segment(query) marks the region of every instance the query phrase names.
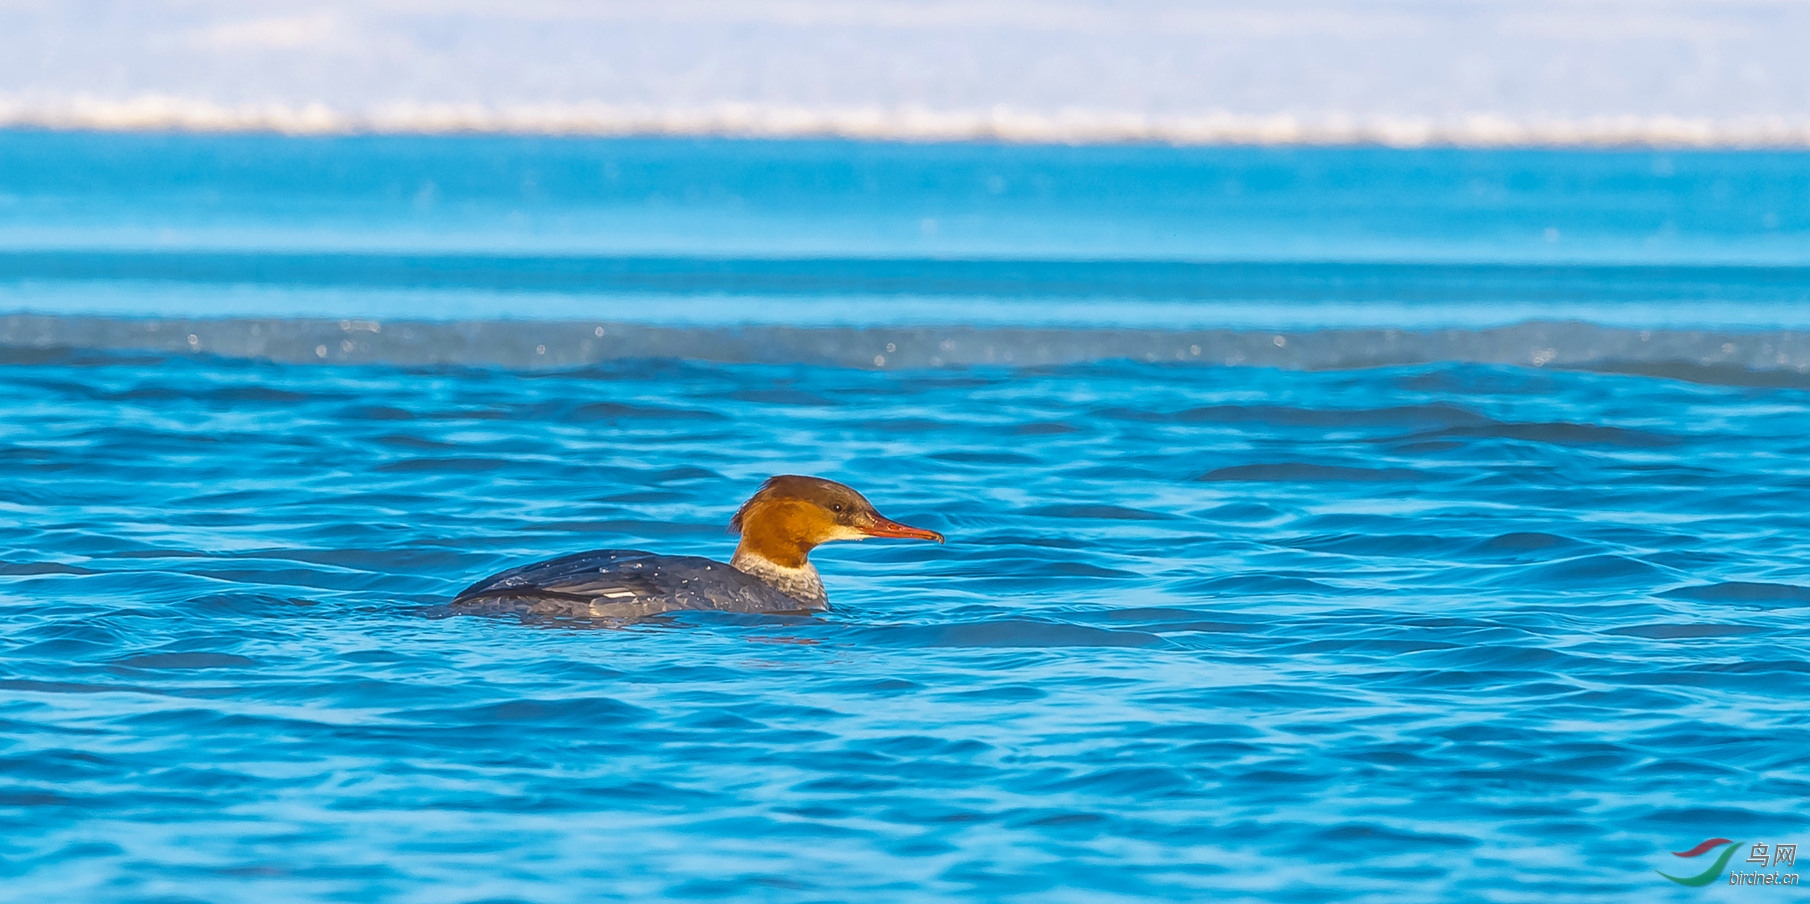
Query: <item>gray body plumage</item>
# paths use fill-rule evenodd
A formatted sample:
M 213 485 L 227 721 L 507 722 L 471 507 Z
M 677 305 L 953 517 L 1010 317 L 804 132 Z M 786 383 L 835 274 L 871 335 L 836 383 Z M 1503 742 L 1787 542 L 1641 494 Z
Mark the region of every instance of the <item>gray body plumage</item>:
M 476 583 L 459 593 L 451 603 L 452 609 L 473 614 L 513 614 L 560 619 L 636 619 L 671 611 L 702 610 L 760 613 L 805 613 L 827 609 L 819 583 L 816 599 L 800 599 L 732 566 L 703 557 L 662 555 L 636 550 L 598 550 L 565 556 L 504 571 Z

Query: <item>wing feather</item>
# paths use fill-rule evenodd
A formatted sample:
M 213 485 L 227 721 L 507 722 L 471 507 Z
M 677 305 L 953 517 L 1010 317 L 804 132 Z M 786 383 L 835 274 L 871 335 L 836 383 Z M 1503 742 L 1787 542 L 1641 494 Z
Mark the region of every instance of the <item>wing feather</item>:
M 669 611 L 697 609 L 755 612 L 796 612 L 809 610 L 807 605 L 724 563 L 694 556 L 664 556 L 638 550 L 598 550 L 560 557 L 504 571 L 469 586 L 452 600 L 454 607 L 576 617 L 637 617 Z

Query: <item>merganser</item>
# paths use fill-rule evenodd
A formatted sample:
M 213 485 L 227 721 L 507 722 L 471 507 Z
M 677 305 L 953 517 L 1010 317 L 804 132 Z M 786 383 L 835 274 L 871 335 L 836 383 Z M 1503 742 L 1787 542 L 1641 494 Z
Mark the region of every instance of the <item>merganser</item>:
M 939 532 L 904 525 L 881 516 L 867 499 L 847 485 L 815 477 L 784 475 L 769 478 L 730 520 L 730 528 L 742 537 L 729 564 L 694 556 L 667 556 L 636 550 L 598 550 L 569 555 L 505 571 L 478 582 L 456 595 L 450 606 L 459 611 L 483 614 L 514 614 L 555 618 L 628 620 L 678 610 L 707 610 L 772 613 L 809 613 L 828 609 L 824 587 L 807 554 L 824 542 L 882 537 L 945 541 Z

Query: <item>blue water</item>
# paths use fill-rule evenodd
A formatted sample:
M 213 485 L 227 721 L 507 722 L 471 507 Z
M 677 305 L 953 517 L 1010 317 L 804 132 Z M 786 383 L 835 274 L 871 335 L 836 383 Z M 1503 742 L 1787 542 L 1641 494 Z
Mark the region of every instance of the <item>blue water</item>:
M 0 345 L 0 898 L 85 901 L 1050 900 L 1451 901 L 1782 900 L 1798 890 L 1673 886 L 1708 863 L 1671 855 L 1712 837 L 1790 844 L 1804 838 L 1810 779 L 1810 388 L 1792 346 L 1805 319 L 1803 156 L 1111 149 L 704 143 L 134 137 L 1 133 L 0 320 L 62 333 Z M 726 558 L 728 515 L 765 476 L 793 471 L 848 481 L 892 518 L 946 532 L 949 544 L 834 544 L 816 553 L 835 610 L 819 619 L 692 614 L 612 631 L 447 615 L 436 606 L 476 577 L 552 554 L 615 545 Z M 1135 201 L 1220 165 L 1300 187 L 1186 224 L 1171 247 L 1133 255 L 1157 215 L 1051 191 L 1050 245 L 1031 246 L 1039 208 L 969 193 L 1004 245 L 939 249 L 886 231 L 963 192 L 975 160 L 1054 185 L 1106 170 Z M 630 159 L 705 237 L 635 244 L 574 218 L 539 234 L 481 197 L 462 208 L 450 174 L 431 205 L 415 208 L 416 160 L 469 175 L 586 156 Z M 1153 363 L 1111 350 L 1045 365 L 864 357 L 894 329 L 979 330 L 1006 350 L 1166 325 L 1152 310 L 1181 312 L 1176 328 L 1291 329 L 1276 354 L 1345 343 L 1353 361 L 1417 348 L 1421 361 L 1370 367 L 1204 355 Z M 536 319 L 667 331 L 663 352 L 497 364 L 486 345 Z M 1563 348 L 1521 364 L 1453 357 L 1452 330 L 1486 344 L 1516 297 Z M 322 354 L 234 353 L 211 338 L 282 328 L 348 337 Z M 1463 226 L 1448 235 L 1385 205 L 1320 197 L 1329 172 L 1377 198 L 1418 196 Z M 1532 197 L 1579 216 L 1594 252 L 1566 259 L 1535 232 Z M 1199 251 L 1245 224 L 1292 236 L 1293 258 Z M 1505 201 L 1466 205 L 1448 189 L 1478 172 L 1532 172 Z M 659 213 L 566 188 L 546 202 L 645 227 Z M 1652 355 L 1590 351 L 1606 330 L 1648 330 Z M 841 175 L 873 162 L 899 179 L 852 201 Z M 745 345 L 777 324 L 793 344 L 752 357 Z
M 0 240 L 7 249 L 184 249 L 426 251 L 794 257 L 994 257 L 1073 260 L 1373 261 L 1810 264 L 1810 154 L 1800 152 L 1552 151 L 1017 146 L 984 144 L 370 137 L 296 139 L 262 136 L 95 135 L 0 130 Z

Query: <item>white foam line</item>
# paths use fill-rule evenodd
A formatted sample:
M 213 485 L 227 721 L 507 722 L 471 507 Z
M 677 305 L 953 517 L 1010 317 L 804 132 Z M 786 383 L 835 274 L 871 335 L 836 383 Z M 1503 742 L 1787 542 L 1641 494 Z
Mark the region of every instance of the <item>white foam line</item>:
M 1080 109 L 1029 111 L 1002 106 L 977 110 L 939 110 L 922 107 L 815 108 L 734 103 L 675 109 L 599 104 L 554 104 L 495 107 L 476 104 L 397 104 L 364 111 L 337 110 L 323 103 L 230 105 L 169 95 L 149 94 L 123 99 L 80 96 L 52 105 L 0 98 L 0 127 L 116 131 L 270 132 L 299 135 L 360 134 L 525 134 L 587 136 L 718 136 L 784 138 L 833 137 L 872 140 L 935 141 L 989 141 L 1080 144 L 1150 142 L 1184 145 L 1318 145 L 1373 144 L 1389 146 L 1534 147 L 1666 146 L 1712 148 L 1810 148 L 1810 119 L 1776 116 L 1718 119 L 1665 116 L 1604 116 L 1574 119 L 1518 119 L 1485 113 L 1446 118 L 1363 116 L 1252 115 L 1210 111 L 1191 115 L 1151 115 Z

